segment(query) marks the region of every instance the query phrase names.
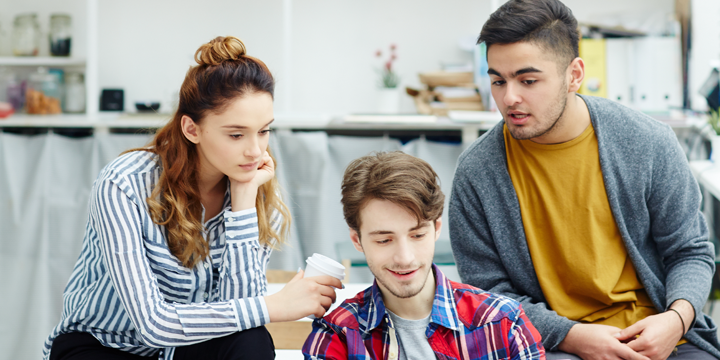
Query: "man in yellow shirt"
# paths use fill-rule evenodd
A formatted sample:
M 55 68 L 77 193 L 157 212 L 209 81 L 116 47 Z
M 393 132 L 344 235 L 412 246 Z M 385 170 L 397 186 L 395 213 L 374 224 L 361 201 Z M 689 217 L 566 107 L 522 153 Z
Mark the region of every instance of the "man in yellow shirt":
M 556 0 L 510 0 L 493 14 L 483 27 L 479 40 L 486 43 L 493 98 L 505 119 L 466 150 L 459 160 L 449 210 L 452 245 L 463 282 L 518 299 L 543 337 L 548 359 L 668 359 L 720 359 L 716 328 L 711 319 L 702 313 L 714 270 L 714 247 L 708 239 L 707 225 L 699 209 L 701 195 L 672 129 L 645 115 L 605 99 L 576 95 L 584 77 L 584 62 L 578 55 L 577 22 L 568 7 Z

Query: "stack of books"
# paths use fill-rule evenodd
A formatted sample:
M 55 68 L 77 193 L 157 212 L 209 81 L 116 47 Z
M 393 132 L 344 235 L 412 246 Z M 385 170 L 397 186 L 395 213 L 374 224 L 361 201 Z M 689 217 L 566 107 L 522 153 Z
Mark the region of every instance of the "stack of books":
M 406 92 L 413 97 L 418 113 L 440 116 L 447 116 L 449 111 L 457 110 L 466 111 L 480 111 L 485 110 L 477 87 L 473 80 L 473 72 L 440 71 L 435 72 L 419 73 L 420 82 L 427 87 L 424 89 L 415 89 L 407 87 Z

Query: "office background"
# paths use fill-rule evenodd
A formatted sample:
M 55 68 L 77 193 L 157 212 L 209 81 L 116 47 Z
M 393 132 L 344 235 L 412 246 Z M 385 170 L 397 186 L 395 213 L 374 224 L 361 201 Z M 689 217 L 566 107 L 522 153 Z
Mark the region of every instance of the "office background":
M 347 231 L 338 210 L 339 176 L 348 161 L 371 151 L 401 149 L 427 160 L 440 172 L 444 192 L 448 195 L 455 161 L 464 144 L 425 129 L 404 137 L 397 131 L 380 130 L 377 137 L 340 136 L 324 129 L 327 120 L 349 114 L 375 112 L 378 104 L 378 69 L 383 65 L 374 53 L 396 44 L 398 57 L 395 65 L 403 86 L 422 87 L 417 73 L 441 69 L 443 65 L 474 63 L 473 43 L 486 19 L 502 0 L 384 0 L 348 1 L 314 0 L 222 1 L 157 0 L 149 1 L 48 0 L 0 1 L 0 60 L 11 55 L 13 17 L 19 13 L 36 12 L 43 31 L 47 31 L 50 13 L 70 13 L 74 25 L 72 56 L 87 59 L 87 67 L 95 76 L 84 80 L 93 89 L 123 88 L 125 108 L 132 112 L 136 101 L 155 100 L 161 102 L 160 113 L 169 111 L 196 49 L 217 35 L 234 35 L 245 41 L 249 54 L 265 61 L 277 78 L 275 114 L 295 121 L 273 136 L 281 165 L 278 172 L 296 217 L 291 247 L 274 255 L 271 263 L 275 268 L 296 269 L 311 252 L 339 253 L 335 245 L 346 240 Z M 89 188 L 99 169 L 125 149 L 145 144 L 149 135 L 103 134 L 76 137 L 72 129 L 48 131 L 6 131 L 0 134 L 0 349 L 0 359 L 38 359 L 43 341 L 60 316 L 62 291 L 77 256 L 84 229 Z M 621 25 L 654 34 L 668 33 L 678 0 L 603 1 L 566 0 L 580 22 Z M 720 1 L 696 0 L 692 2 L 692 49 L 688 85 L 693 110 L 706 111 L 706 100 L 697 92 L 720 57 Z M 399 112 L 415 112 L 415 106 L 409 96 L 400 97 Z M 47 38 L 41 38 L 40 55 L 47 55 Z M 367 282 L 367 273 L 357 272 L 356 278 Z M 440 238 L 447 242 L 447 227 Z M 97 96 L 87 98 L 88 103 L 97 101 Z

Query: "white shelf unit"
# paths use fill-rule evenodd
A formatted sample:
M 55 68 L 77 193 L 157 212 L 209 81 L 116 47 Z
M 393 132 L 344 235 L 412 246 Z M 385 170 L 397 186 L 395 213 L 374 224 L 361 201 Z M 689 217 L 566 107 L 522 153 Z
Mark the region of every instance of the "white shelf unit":
M 53 57 L 11 56 L 0 56 L 0 66 L 58 66 L 56 67 L 65 66 L 86 66 L 86 60 L 83 58 L 61 57 Z
M 13 67 L 37 67 L 41 66 L 67 68 L 65 67 L 84 68 L 84 77 L 86 93 L 86 110 L 85 115 L 89 118 L 93 118 L 98 114 L 99 106 L 99 97 L 97 53 L 97 19 L 98 9 L 97 0 L 86 0 L 85 3 L 87 13 L 84 30 L 87 36 L 86 52 L 83 56 L 60 57 L 44 56 L 0 56 L 0 66 Z M 82 29 L 82 27 L 78 27 L 75 29 Z

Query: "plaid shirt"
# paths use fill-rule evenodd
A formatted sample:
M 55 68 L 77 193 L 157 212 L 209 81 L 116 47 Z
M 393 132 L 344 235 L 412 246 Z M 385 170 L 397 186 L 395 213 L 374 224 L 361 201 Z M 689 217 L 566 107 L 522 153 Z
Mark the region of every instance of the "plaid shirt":
M 436 292 L 432 308 L 430 322 L 426 331 L 428 341 L 438 359 L 488 360 L 493 359 L 545 359 L 545 353 L 539 333 L 527 318 L 519 303 L 509 298 L 489 293 L 471 286 L 449 281 L 437 267 L 433 265 L 436 281 Z M 313 329 L 302 349 L 305 359 L 398 359 L 400 349 L 393 324 L 385 309 L 380 290 L 376 281 L 372 286 L 352 298 L 345 301 L 331 313 L 313 322 Z

